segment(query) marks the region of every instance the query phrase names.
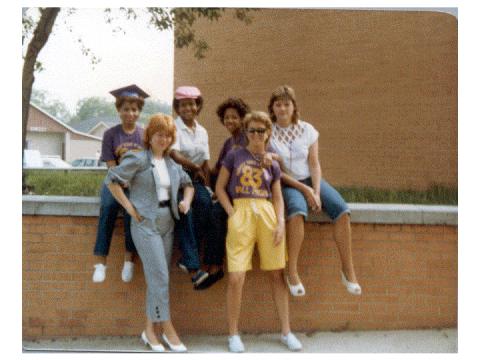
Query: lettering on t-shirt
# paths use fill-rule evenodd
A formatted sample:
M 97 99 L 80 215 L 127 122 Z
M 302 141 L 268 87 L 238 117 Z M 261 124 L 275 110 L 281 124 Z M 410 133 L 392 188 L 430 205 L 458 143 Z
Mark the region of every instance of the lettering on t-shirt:
M 125 142 L 127 143 L 123 143 L 116 147 L 114 153 L 116 158 L 120 161 L 125 153 L 129 151 L 135 151 L 133 152 L 141 151 L 142 147 L 138 144 L 133 142 Z
M 236 170 L 236 175 L 238 176 L 238 180 L 239 184 L 235 186 L 234 190 L 237 195 L 248 195 L 262 197 L 269 197 L 269 192 L 264 188 L 267 186 L 263 185 L 263 179 L 265 179 L 268 184 L 271 176 L 265 169 L 258 167 L 257 161 L 253 160 L 245 160 Z

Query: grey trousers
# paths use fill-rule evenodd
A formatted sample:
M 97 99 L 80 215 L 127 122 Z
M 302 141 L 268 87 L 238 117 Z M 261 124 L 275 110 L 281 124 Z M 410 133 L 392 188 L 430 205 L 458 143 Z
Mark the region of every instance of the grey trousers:
M 147 289 L 146 294 L 146 314 L 148 319 L 153 322 L 165 321 L 170 319 L 169 296 L 169 267 L 171 259 L 173 239 L 174 222 L 169 207 L 164 207 L 156 210 L 151 219 L 145 218 L 139 223 L 132 218 L 131 225 L 132 238 L 138 253 L 142 261 Z

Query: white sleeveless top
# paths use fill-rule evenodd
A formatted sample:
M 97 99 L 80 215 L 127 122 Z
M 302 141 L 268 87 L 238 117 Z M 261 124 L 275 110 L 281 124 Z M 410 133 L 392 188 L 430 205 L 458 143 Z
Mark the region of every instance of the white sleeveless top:
M 163 158 L 161 160 L 153 159 L 154 167 L 154 171 L 156 171 L 160 180 L 156 185 L 157 193 L 159 201 L 169 200 L 170 198 L 169 192 L 171 185 L 170 178 L 166 164 Z
M 311 176 L 308 164 L 308 153 L 310 146 L 314 144 L 319 137 L 318 131 L 310 124 L 299 119 L 297 124 L 291 124 L 285 128 L 281 127 L 274 123 L 272 127 L 272 134 L 270 140 L 270 145 L 275 152 L 281 156 L 285 166 L 293 177 L 297 180 L 302 180 Z

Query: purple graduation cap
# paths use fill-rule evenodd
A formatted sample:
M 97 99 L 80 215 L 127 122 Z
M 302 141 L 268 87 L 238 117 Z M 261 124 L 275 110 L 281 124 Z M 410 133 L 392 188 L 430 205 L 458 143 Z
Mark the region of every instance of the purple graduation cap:
M 149 94 L 148 94 L 136 85 L 134 84 L 132 85 L 131 85 L 114 90 L 110 91 L 110 95 L 111 94 L 116 98 L 121 97 L 119 96 L 131 97 L 135 97 L 145 99 L 149 97 Z

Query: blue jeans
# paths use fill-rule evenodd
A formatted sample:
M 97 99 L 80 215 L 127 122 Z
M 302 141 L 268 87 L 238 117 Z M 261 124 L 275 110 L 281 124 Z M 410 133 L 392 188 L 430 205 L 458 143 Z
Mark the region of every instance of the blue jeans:
M 191 208 L 187 214 L 180 214 L 180 219 L 176 221 L 175 230 L 175 234 L 178 239 L 182 255 L 180 262 L 186 266 L 189 270 L 196 270 L 200 268 L 200 240 L 205 239 L 204 254 L 204 263 L 208 265 L 222 265 L 224 252 L 224 243 L 225 235 L 221 239 L 221 233 L 217 229 L 217 223 L 214 219 L 213 209 L 214 207 L 209 193 L 203 184 L 197 181 L 193 181 L 195 192 Z
M 339 217 L 345 213 L 349 213 L 351 212 L 341 194 L 327 182 L 323 179 L 321 179 L 320 190 L 320 196 L 322 204 L 322 211 L 325 211 L 332 221 L 335 222 Z M 300 191 L 295 188 L 282 185 L 282 193 L 286 208 L 287 220 L 296 215 L 302 215 L 305 219 L 308 214 L 308 207 L 306 199 Z M 308 186 L 312 186 L 311 177 L 300 181 Z
M 96 241 L 94 251 L 94 255 L 101 256 L 107 256 L 109 252 L 113 232 L 117 215 L 120 209 L 124 210 L 121 205 L 117 202 L 105 184 L 102 184 L 100 192 L 100 210 Z M 124 211 L 124 215 L 123 219 L 124 223 L 125 241 L 125 247 L 127 252 L 136 252 L 136 249 L 132 239 L 130 227 L 131 221 L 130 215 Z M 128 198 L 128 189 L 125 189 L 125 192 Z

